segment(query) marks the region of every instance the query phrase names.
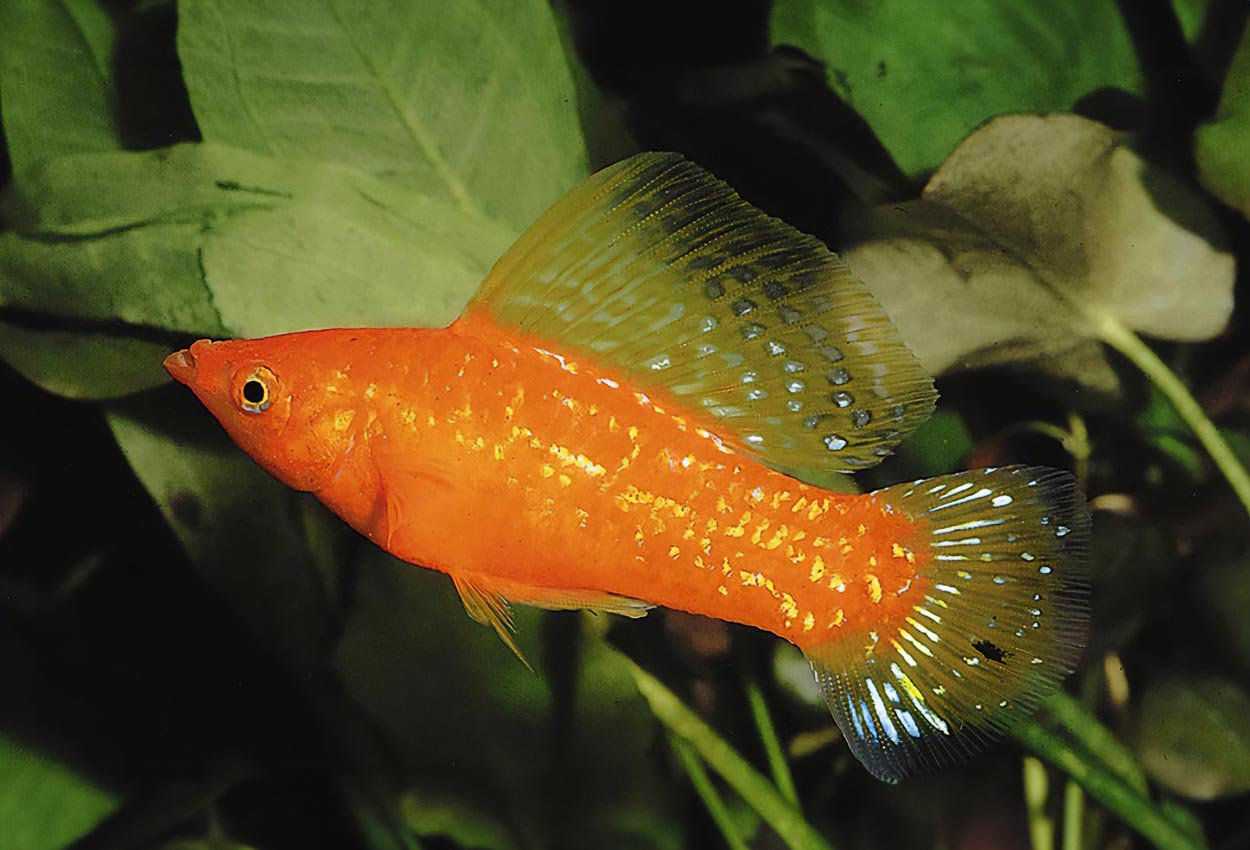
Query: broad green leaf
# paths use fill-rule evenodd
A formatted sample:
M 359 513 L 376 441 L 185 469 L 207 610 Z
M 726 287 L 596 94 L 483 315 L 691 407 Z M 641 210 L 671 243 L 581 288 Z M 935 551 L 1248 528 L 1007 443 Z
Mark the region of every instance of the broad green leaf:
M 548 3 L 537 0 L 490 4 L 361 0 L 284 0 L 260 4 L 246 0 L 185 0 L 179 7 L 178 47 L 193 108 L 204 138 L 276 156 L 339 162 L 453 203 L 461 212 L 494 218 L 520 231 L 559 194 L 585 175 L 585 150 L 579 127 L 573 83 Z
M 1214 677 L 1185 674 L 1160 679 L 1149 686 L 1142 700 L 1138 750 L 1143 766 L 1156 781 L 1178 794 L 1194 800 L 1212 800 L 1250 791 L 1250 731 L 1245 723 L 1250 714 L 1250 695 L 1230 681 Z
M 0 821 L 2 833 L 0 844 L 7 850 L 60 850 L 84 835 L 115 808 L 117 803 L 112 795 L 67 768 L 25 748 L 10 739 L 0 736 Z
M 0 358 L 25 377 L 51 392 L 71 398 L 88 399 L 113 398 L 166 383 L 169 379 L 161 365 L 162 358 L 169 352 L 169 345 L 123 336 L 112 336 L 104 333 L 45 330 L 34 330 L 0 321 Z
M 925 366 L 935 373 L 997 364 L 1035 367 L 1089 390 L 1108 394 L 1116 388 L 1115 376 L 1098 342 L 1107 320 L 1151 336 L 1180 340 L 1208 339 L 1224 328 L 1232 309 L 1233 258 L 1218 246 L 1220 230 L 1199 198 L 1170 176 L 1145 163 L 1104 126 L 1071 115 L 1009 116 L 994 120 L 968 138 L 931 179 L 920 201 L 880 209 L 853 238 L 859 242 L 846 252 L 848 261 L 879 298 Z
M 113 23 L 99 0 L 7 0 L 0 4 L 0 112 L 14 173 L 20 176 L 35 165 L 64 154 L 113 150 L 119 147 L 111 100 L 112 76 L 109 63 L 114 35 Z
M 967 0 L 957 3 L 936 3 L 925 0 L 779 0 L 772 9 L 773 42 L 797 45 L 826 64 L 831 86 L 869 122 L 905 173 L 919 175 L 934 168 L 977 126 L 1001 112 L 1069 110 L 1078 99 L 1100 87 L 1113 86 L 1136 90 L 1139 70 L 1115 3 L 1067 0 L 1037 3 Z
M 453 320 L 513 234 L 508 228 L 466 214 L 447 203 L 411 192 L 343 166 L 278 160 L 218 145 L 197 144 L 144 153 L 115 153 L 67 156 L 35 170 L 5 196 L 2 212 L 13 231 L 0 234 L 0 305 L 42 317 L 48 331 L 0 327 L 0 354 L 47 389 L 76 397 L 113 397 L 160 383 L 160 346 L 152 342 L 151 330 L 186 336 L 251 336 L 317 327 L 356 325 L 443 325 Z
M 1250 218 L 1250 23 L 1246 29 L 1228 72 L 1215 120 L 1199 129 L 1195 138 L 1195 151 L 1201 182 L 1215 195 Z
M 508 228 L 463 212 L 447 202 L 386 185 L 386 181 L 328 165 L 310 173 L 287 204 L 251 210 L 230 218 L 204 239 L 201 258 L 205 281 L 224 324 L 234 336 L 255 336 L 320 327 L 371 326 L 443 326 L 456 319 L 496 259 L 515 236 Z
M 349 692 L 385 730 L 413 785 L 404 805 L 411 824 L 424 835 L 447 834 L 466 846 L 497 848 L 532 846 L 674 847 L 679 841 L 663 789 L 654 784 L 649 754 L 656 730 L 624 667 L 600 637 L 586 633 L 571 728 L 558 731 L 552 722 L 552 700 L 546 676 L 526 670 L 489 629 L 469 620 L 447 577 L 370 552 L 360 564 L 355 603 L 336 653 L 336 667 Z M 537 663 L 538 611 L 517 608 L 518 641 L 533 663 Z

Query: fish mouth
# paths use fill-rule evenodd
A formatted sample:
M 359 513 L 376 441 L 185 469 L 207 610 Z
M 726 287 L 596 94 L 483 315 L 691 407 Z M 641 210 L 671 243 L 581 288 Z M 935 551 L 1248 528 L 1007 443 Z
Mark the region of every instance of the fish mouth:
M 164 359 L 163 366 L 172 377 L 178 382 L 189 385 L 195 377 L 197 365 L 195 356 L 190 349 L 184 349 L 171 354 Z

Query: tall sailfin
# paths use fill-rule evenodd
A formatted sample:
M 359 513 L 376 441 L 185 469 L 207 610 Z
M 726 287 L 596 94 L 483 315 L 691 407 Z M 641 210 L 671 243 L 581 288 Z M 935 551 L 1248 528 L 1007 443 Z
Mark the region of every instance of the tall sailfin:
M 893 783 L 911 774 L 931 772 L 975 753 L 1032 711 L 1071 672 L 1084 645 L 1088 617 L 1086 559 L 1090 517 L 1071 476 L 1054 470 L 1017 467 L 972 471 L 893 487 L 870 494 L 918 523 L 928 542 L 921 595 L 906 618 L 880 625 L 862 640 L 848 638 L 808 653 L 823 695 L 854 754 L 878 778 Z
M 641 154 L 598 173 L 550 209 L 497 263 L 468 311 L 544 339 L 564 350 L 579 350 L 601 365 L 615 369 L 641 389 L 660 390 L 708 414 L 738 449 L 800 479 L 813 470 L 851 470 L 874 465 L 931 413 L 936 397 L 931 381 L 900 338 L 878 302 L 840 259 L 818 242 L 745 203 L 729 187 L 674 153 Z

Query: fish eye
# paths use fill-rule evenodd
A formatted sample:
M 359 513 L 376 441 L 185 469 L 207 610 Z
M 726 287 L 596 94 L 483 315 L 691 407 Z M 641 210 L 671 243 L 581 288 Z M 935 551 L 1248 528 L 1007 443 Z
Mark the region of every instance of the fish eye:
M 269 407 L 271 400 L 271 385 L 275 382 L 275 377 L 271 371 L 262 366 L 248 374 L 239 386 L 238 395 L 238 401 L 241 408 L 245 411 L 251 413 L 261 413 Z

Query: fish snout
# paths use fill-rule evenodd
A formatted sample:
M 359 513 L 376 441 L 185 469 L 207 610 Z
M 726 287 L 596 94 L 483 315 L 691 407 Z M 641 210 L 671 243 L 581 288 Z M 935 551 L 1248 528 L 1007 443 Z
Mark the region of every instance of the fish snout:
M 166 357 L 163 362 L 164 367 L 174 379 L 181 383 L 190 385 L 196 374 L 196 358 L 190 349 L 184 349 L 173 353 Z

